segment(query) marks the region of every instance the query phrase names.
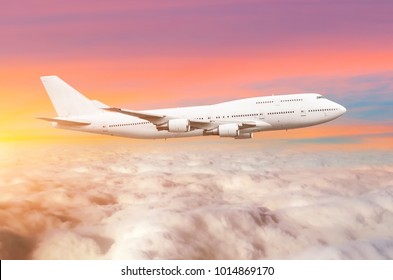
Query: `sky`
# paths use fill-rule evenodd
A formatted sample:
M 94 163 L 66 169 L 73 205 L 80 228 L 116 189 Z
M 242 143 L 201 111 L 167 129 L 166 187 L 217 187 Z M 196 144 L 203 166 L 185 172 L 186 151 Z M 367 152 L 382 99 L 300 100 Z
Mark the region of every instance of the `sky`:
M 355 144 L 359 148 L 392 148 L 393 139 L 392 118 L 393 96 L 392 92 L 393 70 L 393 22 L 391 1 L 284 1 L 223 0 L 201 1 L 15 1 L 4 0 L 0 14 L 0 93 L 3 100 L 0 104 L 0 141 L 57 141 L 72 137 L 77 141 L 104 142 L 106 136 L 93 136 L 53 129 L 46 123 L 34 118 L 41 116 L 52 117 L 55 113 L 38 77 L 45 75 L 58 75 L 87 96 L 113 106 L 134 109 L 147 109 L 208 104 L 232 99 L 284 93 L 317 92 L 345 106 L 348 110 L 344 116 L 330 123 L 297 131 L 260 133 L 257 137 L 269 140 L 283 139 L 328 144 Z
M 14 1 L 2 0 L 0 12 L 0 187 L 0 259 L 393 259 L 393 37 L 393 2 L 357 0 L 273 1 L 236 0 L 100 1 Z M 56 74 L 88 97 L 112 106 L 138 110 L 210 104 L 239 98 L 308 92 L 317 92 L 346 107 L 348 112 L 336 120 L 317 126 L 286 131 L 262 132 L 247 140 L 221 139 L 217 137 L 159 140 L 137 140 L 57 130 L 35 117 L 54 117 L 55 112 L 38 77 Z

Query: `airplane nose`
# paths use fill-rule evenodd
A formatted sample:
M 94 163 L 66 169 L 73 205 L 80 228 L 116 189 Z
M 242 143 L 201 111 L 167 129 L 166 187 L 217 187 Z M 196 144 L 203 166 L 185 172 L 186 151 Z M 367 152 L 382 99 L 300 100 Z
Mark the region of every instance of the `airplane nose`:
M 342 113 L 342 114 L 346 113 L 347 110 L 346 109 L 344 106 L 340 105 L 340 110 Z

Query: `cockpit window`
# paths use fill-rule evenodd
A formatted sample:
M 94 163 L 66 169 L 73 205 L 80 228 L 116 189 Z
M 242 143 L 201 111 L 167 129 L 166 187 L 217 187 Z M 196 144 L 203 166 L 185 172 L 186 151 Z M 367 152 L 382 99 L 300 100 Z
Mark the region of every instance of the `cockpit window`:
M 325 98 L 326 97 L 319 95 L 321 96 L 317 96 L 317 99 Z

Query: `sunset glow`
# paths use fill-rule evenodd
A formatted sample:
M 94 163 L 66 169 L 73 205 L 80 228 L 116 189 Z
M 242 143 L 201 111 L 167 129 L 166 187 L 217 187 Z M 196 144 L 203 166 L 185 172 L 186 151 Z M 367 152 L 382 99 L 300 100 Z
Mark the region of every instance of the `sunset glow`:
M 111 105 L 134 109 L 149 109 L 206 104 L 240 98 L 284 93 L 319 92 L 347 107 L 349 112 L 341 119 L 316 129 L 304 129 L 294 133 L 296 138 L 345 137 L 363 137 L 374 135 L 372 139 L 362 142 L 366 146 L 377 138 L 388 147 L 393 137 L 392 121 L 393 91 L 392 81 L 393 77 L 393 41 L 390 34 L 393 23 L 391 13 L 393 5 L 386 1 L 375 5 L 370 1 L 319 1 L 314 5 L 289 1 L 168 1 L 158 3 L 154 1 L 117 1 L 116 5 L 105 1 L 64 2 L 58 1 L 32 1 L 23 8 L 11 0 L 1 12 L 0 34 L 5 38 L 1 45 L 0 86 L 1 134 L 0 139 L 4 141 L 78 137 L 78 135 L 55 131 L 46 123 L 36 120 L 36 116 L 54 116 L 54 111 L 39 80 L 41 75 L 58 75 L 89 97 Z M 80 136 L 81 140 L 98 141 L 103 136 Z M 259 138 L 281 137 L 282 133 L 259 134 Z

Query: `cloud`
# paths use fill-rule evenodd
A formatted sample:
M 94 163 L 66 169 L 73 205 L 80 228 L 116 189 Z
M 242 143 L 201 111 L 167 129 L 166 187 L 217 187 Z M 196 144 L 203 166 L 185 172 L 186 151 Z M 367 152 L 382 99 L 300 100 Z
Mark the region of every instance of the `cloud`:
M 15 149 L 12 153 L 2 155 L 0 174 L 0 255 L 4 259 L 216 259 L 390 259 L 393 255 L 393 159 L 391 151 L 335 152 L 311 152 L 306 149 L 289 150 L 263 147 L 262 141 L 245 142 L 181 142 L 171 141 L 164 143 L 155 141 L 139 146 L 125 146 L 105 145 L 93 147 L 48 147 L 44 149 Z
M 393 241 L 390 239 L 368 239 L 366 240 L 360 240 L 350 241 L 342 245 L 334 246 L 319 246 L 305 251 L 293 257 L 300 259 L 309 259 L 313 258 L 324 259 L 393 259 Z

